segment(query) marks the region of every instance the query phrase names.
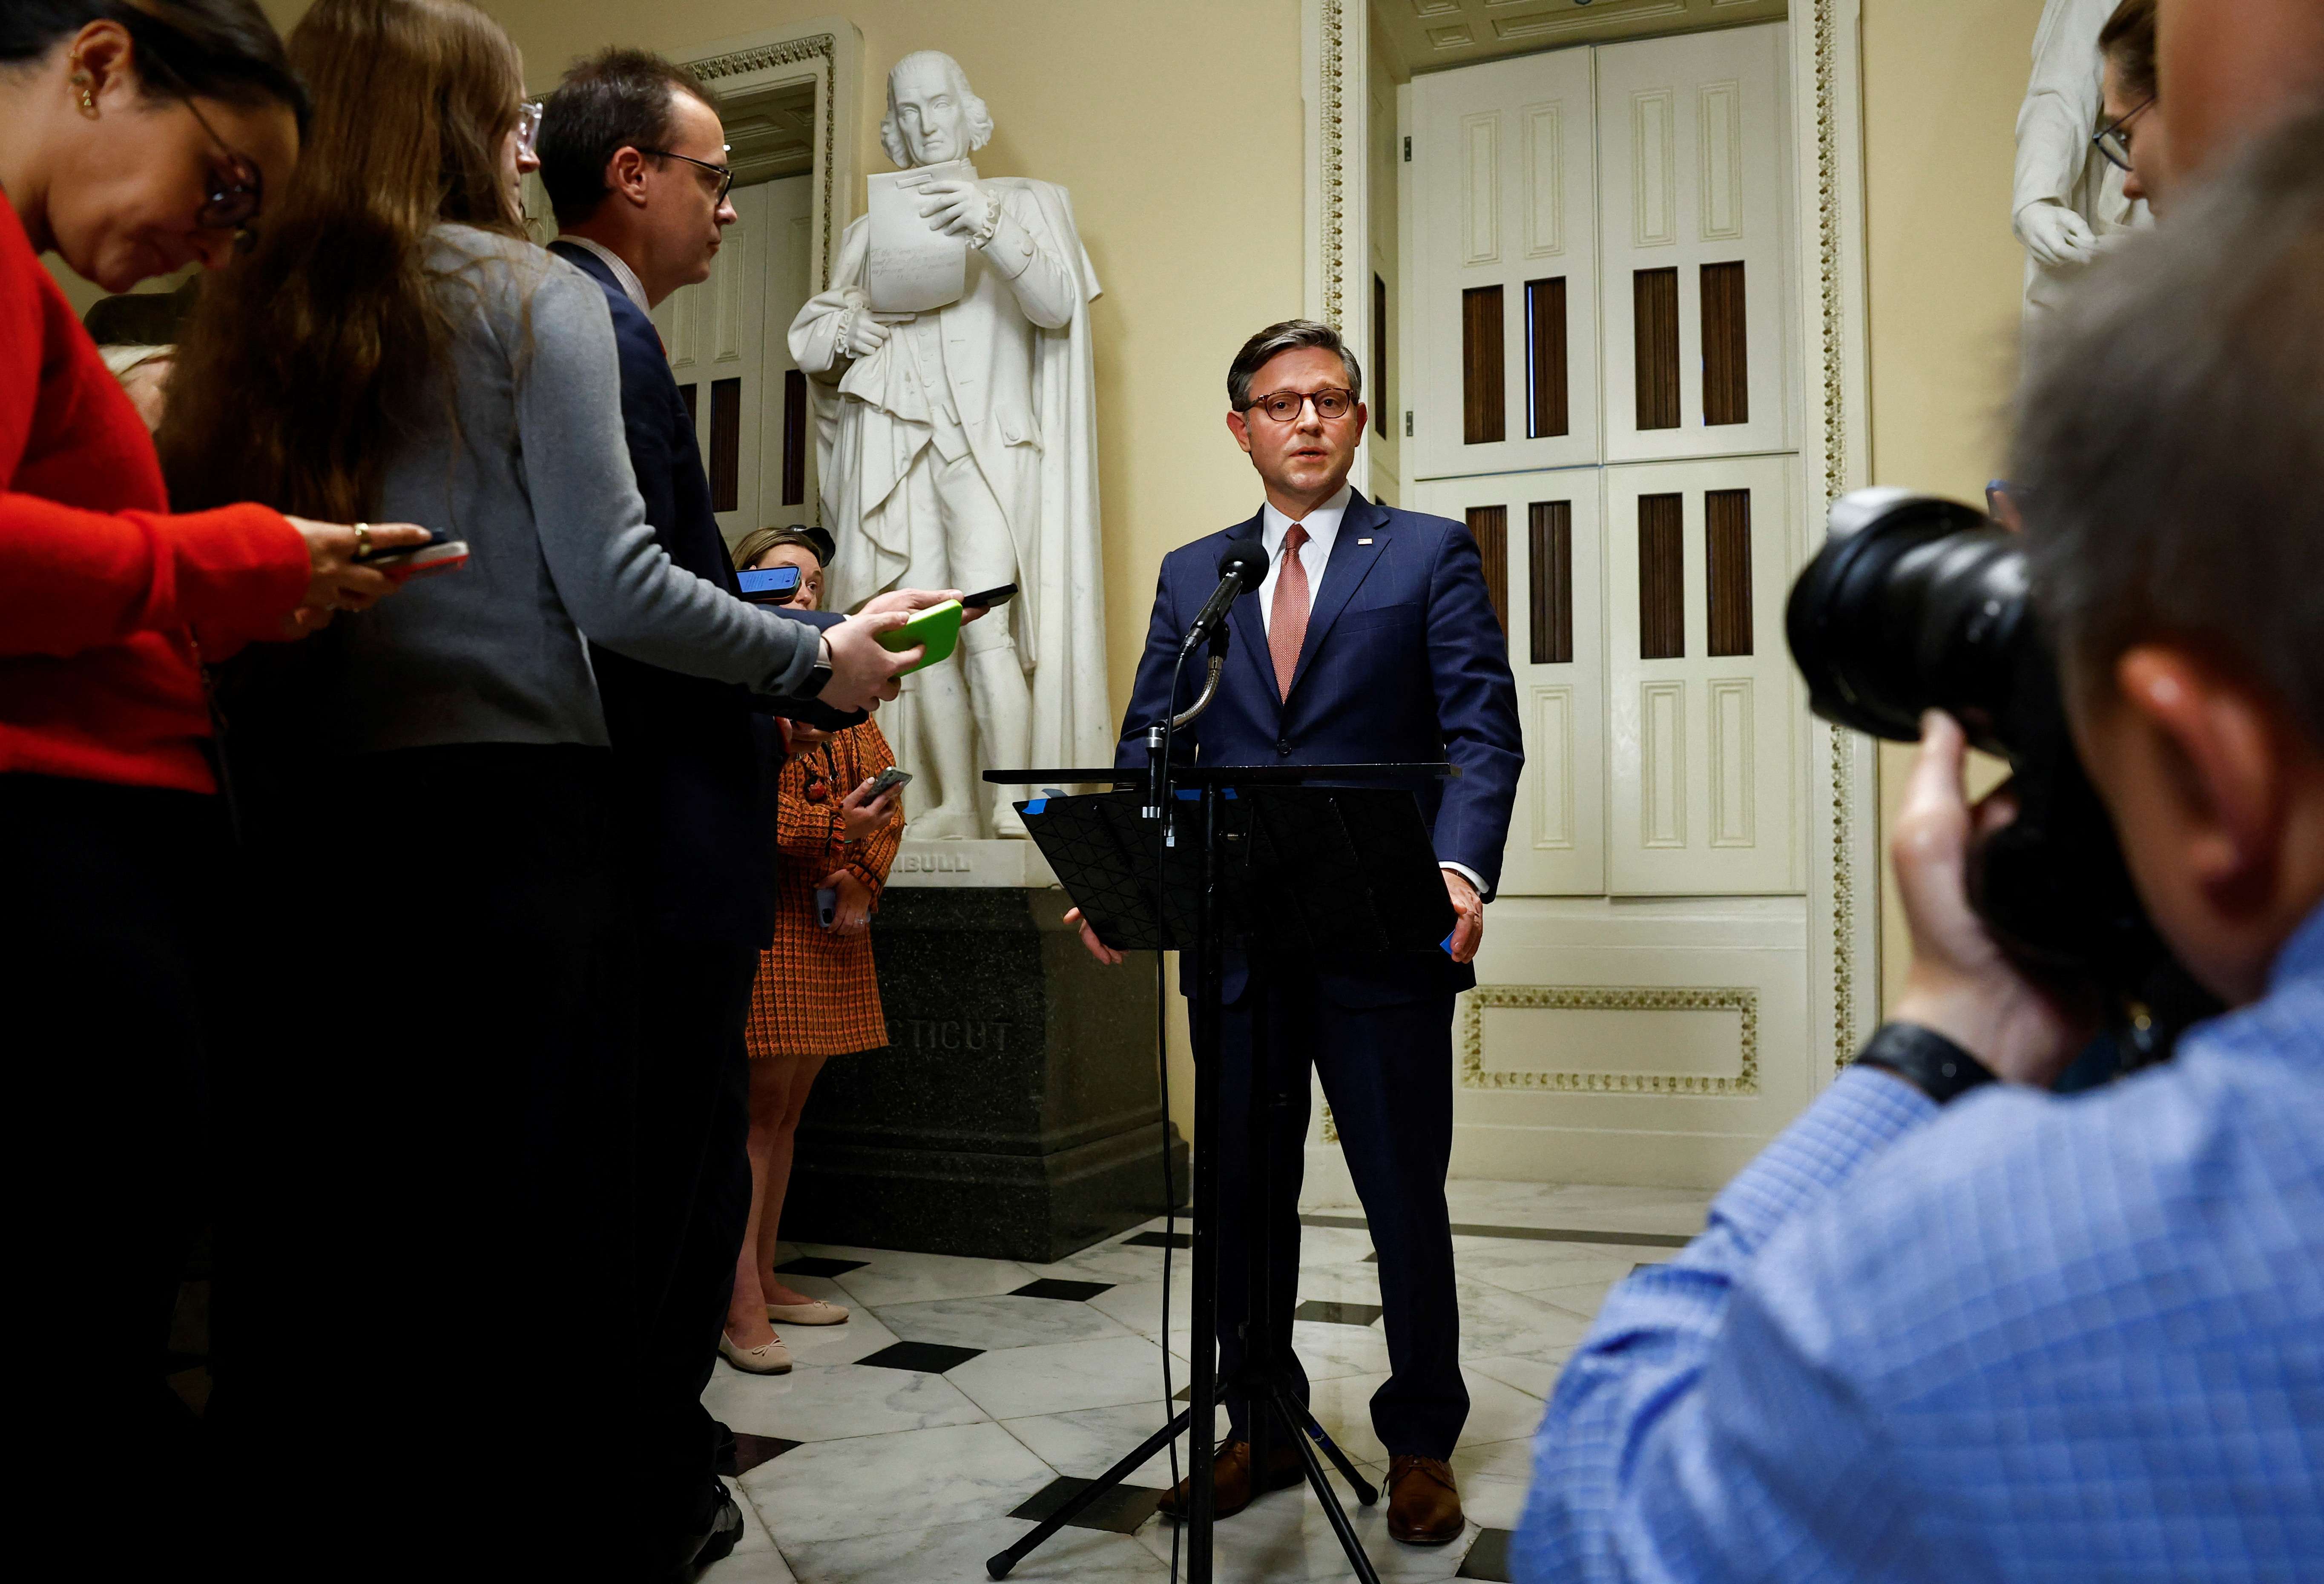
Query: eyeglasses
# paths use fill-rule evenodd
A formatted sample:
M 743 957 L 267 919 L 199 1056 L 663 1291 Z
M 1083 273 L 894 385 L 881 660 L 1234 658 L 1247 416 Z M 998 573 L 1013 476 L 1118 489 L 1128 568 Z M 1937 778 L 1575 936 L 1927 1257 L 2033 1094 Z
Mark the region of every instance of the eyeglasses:
M 226 158 L 226 175 L 212 170 L 207 198 L 196 219 L 203 229 L 235 230 L 236 250 L 246 253 L 254 245 L 255 236 L 250 224 L 259 216 L 263 201 L 263 178 L 254 161 L 234 151 L 208 123 L 190 96 L 181 100 Z
M 521 155 L 530 157 L 536 153 L 545 107 L 544 101 L 530 100 L 521 104 L 516 130 Z
M 715 198 L 715 203 L 724 204 L 733 184 L 735 172 L 729 166 L 712 163 L 662 149 L 640 148 L 640 152 L 680 160 L 711 173 L 719 179 Z
M 2091 140 L 2098 151 L 2111 164 L 2126 172 L 2132 170 L 2131 136 L 2129 124 L 2156 102 L 2157 96 L 2150 96 L 2147 99 L 2098 132 Z
M 1249 407 L 1264 412 L 1271 419 L 1278 423 L 1296 422 L 1305 405 L 1312 401 L 1319 419 L 1329 421 L 1344 418 L 1351 411 L 1356 401 L 1352 392 L 1343 388 L 1328 388 L 1312 392 L 1278 391 L 1252 399 Z

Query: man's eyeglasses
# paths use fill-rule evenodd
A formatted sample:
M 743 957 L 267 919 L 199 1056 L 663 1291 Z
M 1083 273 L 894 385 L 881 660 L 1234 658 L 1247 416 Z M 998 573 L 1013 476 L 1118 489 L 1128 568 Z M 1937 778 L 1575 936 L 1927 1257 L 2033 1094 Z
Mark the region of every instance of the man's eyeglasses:
M 1252 399 L 1249 407 L 1264 412 L 1271 419 L 1278 423 L 1291 423 L 1298 419 L 1305 405 L 1312 401 L 1318 419 L 1327 421 L 1340 419 L 1349 415 L 1356 402 L 1352 391 L 1341 388 L 1327 388 L 1311 392 L 1278 391 Z
M 516 130 L 521 155 L 530 157 L 536 153 L 545 107 L 544 101 L 530 100 L 521 104 Z
M 203 229 L 235 230 L 237 251 L 248 252 L 256 241 L 251 224 L 259 215 L 263 201 L 263 177 L 254 162 L 233 150 L 210 124 L 189 96 L 182 101 L 226 159 L 226 172 L 211 171 L 207 198 L 196 219 Z
M 724 202 L 733 184 L 734 173 L 730 166 L 715 164 L 661 149 L 640 148 L 640 152 L 668 158 L 678 159 L 709 172 L 719 179 L 715 201 L 720 204 Z
M 2156 96 L 2150 96 L 2147 99 L 2098 132 L 2091 140 L 2104 158 L 2126 173 L 2132 170 L 2130 123 L 2156 103 Z

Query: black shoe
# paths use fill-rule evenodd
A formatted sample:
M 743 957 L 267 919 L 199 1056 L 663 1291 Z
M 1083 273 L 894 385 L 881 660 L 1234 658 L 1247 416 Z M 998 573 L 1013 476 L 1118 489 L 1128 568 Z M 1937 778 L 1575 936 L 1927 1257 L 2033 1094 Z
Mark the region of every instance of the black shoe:
M 717 1486 L 717 1504 L 711 1514 L 707 1533 L 702 1537 L 683 1573 L 687 1579 L 697 1579 L 704 1570 L 732 1554 L 744 1533 L 744 1520 L 739 1506 L 722 1483 Z
M 717 1438 L 714 1460 L 714 1473 L 732 1478 L 739 1477 L 739 1454 L 734 1432 L 722 1422 L 713 1421 Z

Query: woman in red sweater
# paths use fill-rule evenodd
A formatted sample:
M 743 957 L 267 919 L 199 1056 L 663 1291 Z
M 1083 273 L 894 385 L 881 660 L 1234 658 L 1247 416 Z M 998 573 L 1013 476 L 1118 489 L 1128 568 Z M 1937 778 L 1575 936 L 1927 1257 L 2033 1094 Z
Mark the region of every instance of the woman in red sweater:
M 55 1533 L 106 1538 L 108 1570 L 142 1573 L 197 1530 L 171 1503 L 192 1493 L 192 1425 L 163 1386 L 164 1353 L 179 1270 L 199 1218 L 212 1011 L 234 940 L 224 862 L 228 836 L 208 752 L 212 729 L 199 665 L 253 640 L 292 636 L 392 591 L 389 578 L 355 562 L 363 548 L 422 543 L 425 530 L 309 523 L 254 504 L 171 516 L 149 435 L 37 256 L 46 250 L 113 292 L 193 262 L 225 263 L 294 166 L 307 103 L 277 35 L 252 0 L 8 0 L 0 18 L 0 997 L 12 1102 L 8 1231 L 37 1379 L 18 1420 L 34 1487 L 26 1500 Z M 102 1474 L 130 1446 L 152 1475 L 130 1499 Z M 370 859 L 345 852 L 316 854 L 318 881 L 343 882 Z M 396 811 L 346 810 L 349 837 Z

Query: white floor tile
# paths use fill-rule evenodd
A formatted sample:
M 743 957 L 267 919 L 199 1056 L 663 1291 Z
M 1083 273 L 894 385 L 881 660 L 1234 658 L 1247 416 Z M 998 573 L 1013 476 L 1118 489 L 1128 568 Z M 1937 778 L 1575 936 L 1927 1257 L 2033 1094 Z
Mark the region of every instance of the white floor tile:
M 733 1552 L 704 1572 L 705 1584 L 796 1584 L 791 1572 L 773 1542 L 748 1494 L 740 1488 L 738 1482 L 730 1479 L 725 1482 L 735 1497 L 743 1516 L 744 1532 Z
M 1533 1465 L 1533 1443 L 1530 1432 L 1524 1437 L 1495 1441 L 1468 1441 L 1457 1449 L 1450 1461 L 1464 1492 L 1470 1479 L 1496 1479 L 1525 1484 L 1530 1480 Z
M 739 1431 L 802 1441 L 818 1441 L 975 1423 L 991 1417 L 943 1376 L 856 1365 L 800 1366 L 783 1377 L 756 1377 L 739 1373 L 721 1362 L 702 1400 L 712 1414 Z
M 1366 1327 L 1316 1322 L 1294 1322 L 1292 1348 L 1311 1381 L 1360 1374 L 1385 1374 L 1389 1368 L 1387 1339 L 1379 1322 Z
M 1612 1280 L 1586 1281 L 1528 1290 L 1524 1295 L 1537 1302 L 1545 1303 L 1593 1321 L 1609 1291 L 1617 1283 Z
M 1142 1336 L 1159 1337 L 1162 1320 L 1163 1283 L 1158 1279 L 1123 1282 L 1086 1301 L 1089 1306 L 1107 1315 L 1130 1331 Z M 1191 1274 L 1181 1261 L 1169 1285 L 1171 1329 L 1174 1335 L 1187 1331 L 1191 1315 Z
M 1311 1382 L 1310 1410 L 1322 1426 L 1351 1457 L 1361 1462 L 1385 1464 L 1389 1454 L 1373 1430 L 1370 1398 L 1388 1377 L 1384 1373 Z M 1471 1398 L 1470 1411 L 1462 1431 L 1462 1443 L 1489 1443 L 1532 1436 L 1545 1411 L 1540 1399 L 1463 1365 L 1463 1379 Z
M 878 1252 L 862 1267 L 836 1277 L 838 1285 L 861 1303 L 876 1307 L 918 1303 L 949 1298 L 986 1296 L 1010 1292 L 1035 1279 L 1026 1266 L 1016 1262 L 906 1252 Z
M 993 1418 L 1008 1419 L 1148 1400 L 1161 1395 L 1161 1348 L 1151 1339 L 1125 1335 L 1097 1340 L 1019 1348 L 987 1353 L 957 1367 L 945 1377 Z
M 1341 1580 L 1351 1577 L 1350 1567 L 1330 1523 L 1310 1488 L 1304 1485 L 1261 1497 L 1243 1512 L 1214 1527 L 1213 1553 L 1216 1576 L 1223 1580 Z M 1453 1578 L 1479 1529 L 1473 1523 L 1461 1540 L 1442 1547 L 1425 1548 L 1402 1545 L 1387 1535 L 1385 1495 L 1370 1508 L 1355 1507 L 1335 1473 L 1331 1483 L 1380 1578 L 1402 1584 L 1427 1584 Z M 1167 1561 L 1174 1526 L 1158 1517 L 1139 1529 L 1138 1539 L 1150 1552 Z
M 1001 1295 L 945 1299 L 880 1308 L 879 1318 L 902 1340 L 992 1350 L 1133 1335 L 1132 1331 L 1085 1302 Z
M 1003 1421 L 1003 1426 L 1061 1474 L 1094 1479 L 1150 1435 L 1185 1404 L 1145 1402 Z M 1171 1486 L 1170 1460 L 1167 1450 L 1155 1455 L 1127 1476 L 1127 1483 L 1161 1490 Z M 1224 1441 L 1228 1427 L 1227 1414 L 1222 1406 L 1214 1414 L 1213 1433 L 1217 1441 Z M 1190 1454 L 1187 1440 L 1182 1436 L 1177 1446 L 1180 1478 L 1185 1477 Z
M 1461 1356 L 1465 1358 L 1523 1352 L 1548 1347 L 1571 1347 L 1580 1342 L 1590 1329 L 1589 1319 L 1522 1295 L 1456 1278 L 1461 1322 Z
M 1028 1278 L 1035 1277 L 1121 1282 L 1161 1280 L 1163 1249 L 1158 1247 L 1128 1246 L 1114 1239 L 1052 1265 L 1027 1265 Z M 1177 1272 L 1190 1269 L 1190 1249 L 1172 1250 Z M 1187 1231 L 1182 1224 L 1181 1236 Z
M 1572 1351 L 1571 1348 L 1546 1349 L 1532 1354 L 1499 1355 L 1463 1359 L 1464 1368 L 1516 1387 L 1545 1402 Z
M 905 1529 L 849 1539 L 793 1545 L 788 1550 L 799 1584 L 988 1584 L 984 1561 L 1033 1528 L 1029 1522 L 997 1518 L 925 1528 Z M 1167 1566 L 1132 1537 L 1069 1526 L 1050 1538 L 1010 1571 L 1011 1581 L 1073 1580 L 1074 1584 L 1160 1584 L 1168 1578 Z
M 746 1473 L 742 1481 L 786 1555 L 796 1558 L 804 1545 L 892 1531 L 899 1527 L 973 1523 L 1004 1515 L 1054 1479 L 1054 1471 L 998 1424 L 982 1423 L 820 1442 L 796 1449 Z

